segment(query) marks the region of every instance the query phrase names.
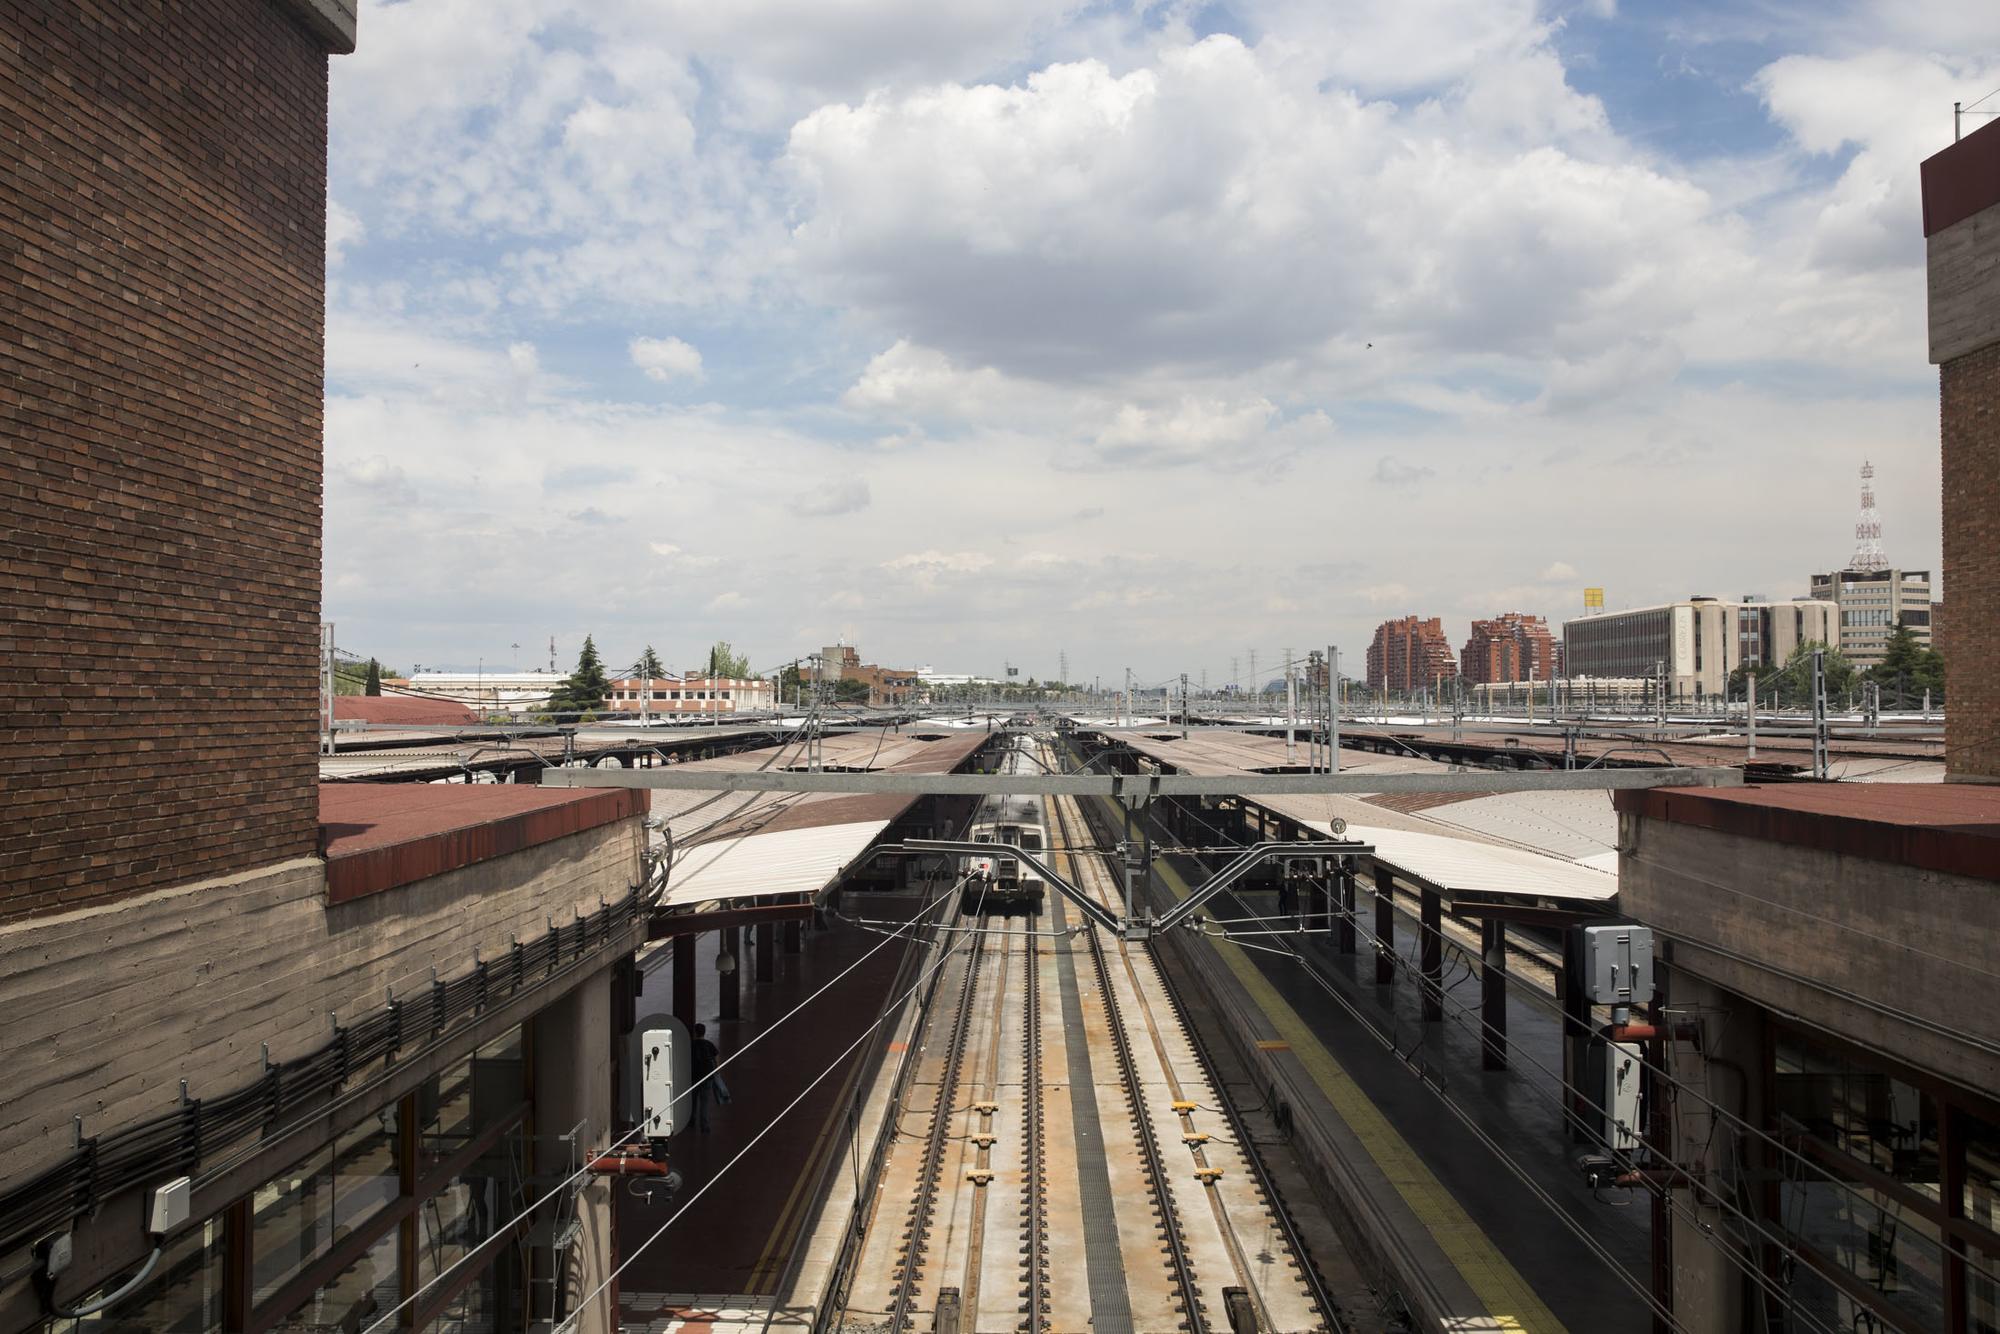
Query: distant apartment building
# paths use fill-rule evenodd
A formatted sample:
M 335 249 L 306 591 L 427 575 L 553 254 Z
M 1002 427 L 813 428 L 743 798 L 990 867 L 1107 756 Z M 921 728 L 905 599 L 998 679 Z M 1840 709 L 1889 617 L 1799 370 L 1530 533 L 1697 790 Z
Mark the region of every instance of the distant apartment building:
M 1811 598 L 1834 603 L 1838 609 L 1838 648 L 1858 668 L 1872 667 L 1882 660 L 1889 635 L 1898 626 L 1906 627 L 1924 648 L 1932 645 L 1931 602 L 1932 583 L 1930 572 L 1887 569 L 1868 571 L 1850 569 L 1811 576 Z
M 1457 663 L 1439 618 L 1422 618 L 1412 615 L 1383 622 L 1378 628 L 1366 654 L 1367 683 L 1372 690 L 1407 692 L 1435 685 L 1439 679 L 1457 676 Z
M 415 672 L 406 677 L 383 678 L 384 695 L 447 700 L 465 705 L 482 717 L 498 714 L 528 714 L 546 709 L 550 698 L 567 679 L 565 674 L 546 671 L 513 672 L 475 670 L 470 672 L 452 671 Z
M 1470 683 L 1479 684 L 1553 680 L 1556 672 L 1556 643 L 1544 618 L 1511 612 L 1489 620 L 1474 620 L 1470 635 L 1460 655 L 1460 676 Z
M 764 711 L 773 707 L 773 686 L 768 680 L 688 676 L 659 678 L 650 682 L 650 701 L 647 682 L 642 678 L 621 678 L 608 682 L 607 709 L 618 713 L 707 714 Z
M 1730 675 L 1737 667 L 1781 666 L 1801 644 L 1817 641 L 1833 645 L 1838 632 L 1837 608 L 1832 602 L 1802 599 L 1780 604 L 1751 600 L 1733 602 L 1698 595 L 1677 603 L 1586 616 L 1563 623 L 1564 669 L 1572 678 L 1651 678 L 1664 671 L 1672 698 L 1691 699 L 1723 692 Z
M 914 701 L 923 683 L 917 670 L 891 668 L 861 662 L 854 646 L 834 645 L 821 648 L 822 671 L 828 681 L 858 681 L 867 686 L 870 706 L 900 706 Z

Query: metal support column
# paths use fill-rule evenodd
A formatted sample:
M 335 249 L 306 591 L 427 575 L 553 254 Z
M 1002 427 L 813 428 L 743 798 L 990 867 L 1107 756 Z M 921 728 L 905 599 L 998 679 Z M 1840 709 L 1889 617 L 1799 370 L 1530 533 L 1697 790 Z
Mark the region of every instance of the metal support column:
M 690 1026 L 697 1021 L 697 938 L 693 933 L 674 936 L 672 947 L 672 1010 L 675 1017 Z
M 1443 943 L 1441 921 L 1441 898 L 1434 890 L 1424 889 L 1419 892 L 1422 930 L 1420 942 L 1422 1013 L 1424 1022 L 1441 1022 L 1443 1018 L 1442 987 Z
M 1489 1070 L 1504 1070 L 1507 1065 L 1506 965 L 1503 920 L 1485 917 L 1482 921 L 1481 1005 L 1483 1046 L 1482 1067 Z
M 802 929 L 800 920 L 792 919 L 786 921 L 783 926 L 783 949 L 786 954 L 800 954 L 802 946 Z
M 1582 1107 L 1582 1098 L 1596 1104 L 1600 1095 L 1588 1091 L 1592 1012 L 1583 963 L 1583 939 L 1580 927 L 1563 928 L 1563 961 L 1561 977 L 1561 995 L 1564 1020 L 1562 1040 L 1563 1068 L 1570 1139 L 1574 1142 L 1596 1143 L 1596 1136 L 1590 1132 L 1595 1114 Z
M 1393 880 L 1391 871 L 1378 863 L 1374 869 L 1376 906 L 1375 917 L 1376 971 L 1375 978 L 1377 985 L 1393 985 L 1395 974 Z
M 718 933 L 718 1017 L 723 1020 L 735 1020 L 740 1018 L 740 981 L 742 973 L 742 964 L 739 931 L 735 928 L 726 928 Z M 724 972 L 719 965 L 719 956 L 726 953 L 734 957 L 735 965 Z
M 1338 900 L 1336 928 L 1337 949 L 1341 953 L 1350 955 L 1355 953 L 1357 941 L 1356 921 L 1357 897 L 1355 873 L 1351 866 L 1343 866 L 1338 873 Z
M 774 975 L 776 924 L 769 921 L 759 922 L 755 929 L 756 980 L 760 983 L 770 983 Z

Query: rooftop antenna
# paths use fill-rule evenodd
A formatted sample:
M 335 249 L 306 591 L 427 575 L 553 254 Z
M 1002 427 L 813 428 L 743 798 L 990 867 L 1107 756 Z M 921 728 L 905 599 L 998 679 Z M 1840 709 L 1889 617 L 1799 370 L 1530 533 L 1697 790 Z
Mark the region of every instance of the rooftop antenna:
M 549 640 L 549 670 L 551 674 L 555 673 L 557 669 L 556 648 L 556 642 L 555 637 L 552 633 Z
M 1872 485 L 1874 471 L 1870 462 L 1865 461 L 1860 470 L 1861 484 L 1859 517 L 1855 527 L 1857 546 L 1847 568 L 1855 572 L 1874 573 L 1885 569 L 1889 566 L 1881 544 L 1881 524 L 1877 513 Z

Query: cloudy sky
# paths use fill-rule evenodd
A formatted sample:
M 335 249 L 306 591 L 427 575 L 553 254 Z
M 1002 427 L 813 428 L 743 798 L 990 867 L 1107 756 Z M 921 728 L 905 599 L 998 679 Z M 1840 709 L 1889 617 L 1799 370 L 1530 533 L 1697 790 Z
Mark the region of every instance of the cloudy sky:
M 1065 650 L 1073 677 L 1231 676 L 1231 660 L 1332 642 L 1357 661 L 1381 618 L 1439 614 L 1457 643 L 1471 618 L 1511 610 L 1570 617 L 1591 583 L 1617 608 L 1701 592 L 1789 597 L 1851 552 L 1858 464 L 1872 457 L 1890 558 L 1934 569 L 1939 557 L 1936 375 L 1926 361 L 1917 162 L 1951 141 L 1951 105 L 2000 87 L 2000 6 L 1952 1 L 1529 4 L 1526 0 L 1235 0 L 1229 4 L 971 0 L 363 0 L 359 52 L 333 60 L 325 606 L 345 647 L 401 665 L 545 664 L 551 634 L 565 668 L 588 631 L 618 668 L 650 642 L 676 667 L 725 637 L 765 669 L 838 639 L 885 663 L 1052 677 Z

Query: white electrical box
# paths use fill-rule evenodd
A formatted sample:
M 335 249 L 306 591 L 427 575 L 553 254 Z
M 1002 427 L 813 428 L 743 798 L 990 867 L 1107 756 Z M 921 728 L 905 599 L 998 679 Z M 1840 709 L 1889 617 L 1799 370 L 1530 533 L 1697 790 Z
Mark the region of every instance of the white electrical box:
M 1615 1152 L 1628 1153 L 1640 1147 L 1642 1049 L 1638 1044 L 1613 1042 L 1608 1045 L 1605 1063 L 1605 1084 L 1602 1101 L 1610 1123 L 1605 1128 L 1605 1140 Z
M 633 1064 L 638 1074 L 637 1134 L 648 1139 L 669 1138 L 686 1124 L 690 1107 L 688 1089 L 692 1079 L 691 1038 L 683 1022 L 669 1014 L 655 1014 L 641 1017 L 633 1029 L 637 1047 Z
M 163 1236 L 185 1221 L 189 1216 L 191 1204 L 191 1180 L 186 1175 L 169 1181 L 154 1189 L 149 1200 L 148 1231 L 155 1236 Z
M 1637 925 L 1583 927 L 1584 949 L 1584 974 L 1591 1000 L 1597 1004 L 1615 1006 L 1643 1005 L 1651 1001 L 1654 994 L 1652 962 L 1653 934 L 1651 928 Z

